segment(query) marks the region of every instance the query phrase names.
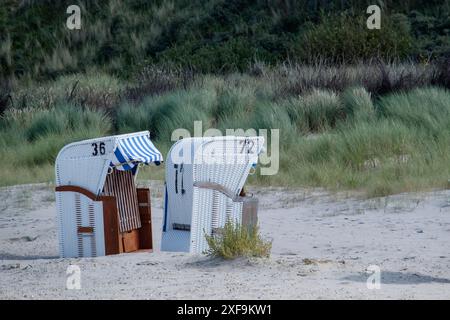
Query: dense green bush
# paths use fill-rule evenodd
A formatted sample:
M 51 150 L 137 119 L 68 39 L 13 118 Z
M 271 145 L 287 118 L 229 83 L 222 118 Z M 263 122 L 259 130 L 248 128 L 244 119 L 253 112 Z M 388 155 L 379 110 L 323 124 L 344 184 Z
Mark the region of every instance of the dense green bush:
M 339 14 L 337 15 L 327 15 L 322 17 L 319 24 L 311 26 L 304 32 L 299 35 L 293 48 L 293 56 L 302 61 L 314 62 L 318 59 L 324 59 L 328 61 L 349 63 L 376 58 L 391 59 L 404 58 L 412 54 L 412 39 L 410 35 L 410 28 L 409 23 L 406 17 L 402 15 L 392 15 L 391 17 L 383 19 L 383 24 L 381 30 L 369 30 L 366 26 L 366 17 L 360 15 L 356 16 L 352 16 L 347 14 Z
M 59 112 L 55 112 L 52 110 L 47 110 L 35 114 L 25 131 L 26 136 L 28 141 L 32 142 L 38 138 L 47 136 L 48 135 L 59 135 L 64 132 L 68 125 L 67 117 L 63 114 Z
M 367 30 L 365 24 L 367 3 L 359 1 L 265 0 L 213 0 L 206 3 L 200 0 L 148 1 L 121 1 L 117 0 L 95 1 L 82 0 L 78 1 L 82 11 L 82 30 L 68 30 L 65 26 L 67 5 L 74 4 L 68 0 L 48 1 L 21 1 L 5 0 L 0 9 L 0 78 L 13 81 L 17 78 L 53 79 L 62 74 L 97 70 L 130 79 L 146 65 L 168 63 L 194 67 L 198 71 L 220 73 L 245 69 L 256 59 L 272 65 L 288 59 L 309 62 L 319 59 L 330 59 L 334 61 L 353 61 L 376 57 L 395 58 L 413 58 L 422 61 L 447 55 L 449 51 L 448 20 L 450 9 L 448 1 L 434 1 L 410 0 L 399 3 L 389 2 L 383 5 L 382 30 Z

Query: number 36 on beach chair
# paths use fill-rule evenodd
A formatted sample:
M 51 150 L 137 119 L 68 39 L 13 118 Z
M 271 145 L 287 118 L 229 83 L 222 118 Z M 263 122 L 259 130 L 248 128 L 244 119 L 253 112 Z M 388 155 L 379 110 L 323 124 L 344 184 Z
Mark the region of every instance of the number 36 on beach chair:
M 91 257 L 135 251 L 144 249 L 153 250 L 152 235 L 150 196 L 150 189 L 136 188 L 135 181 L 140 165 L 153 163 L 158 165 L 163 161 L 163 157 L 150 140 L 148 131 L 134 133 L 99 138 L 72 143 L 64 147 L 58 154 L 55 165 L 56 177 L 56 202 L 58 218 L 60 245 L 59 249 L 61 257 Z

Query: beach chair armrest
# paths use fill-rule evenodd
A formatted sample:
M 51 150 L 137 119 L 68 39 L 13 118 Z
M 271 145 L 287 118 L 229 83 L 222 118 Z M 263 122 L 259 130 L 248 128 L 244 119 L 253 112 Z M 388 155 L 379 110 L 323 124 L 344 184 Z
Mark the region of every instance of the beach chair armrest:
M 116 201 L 116 197 L 112 196 L 97 195 L 86 189 L 78 186 L 68 185 L 58 186 L 55 188 L 55 192 L 60 192 L 77 193 L 86 197 L 92 202 L 101 202 L 102 204 L 103 226 L 105 246 L 105 254 L 107 255 L 120 253 L 119 242 L 119 223 L 118 210 Z M 86 227 L 81 225 L 77 230 L 78 233 L 83 233 L 88 234 L 93 232 L 91 226 Z
M 237 195 L 233 194 L 233 192 L 224 186 L 218 183 L 202 181 L 198 181 L 193 183 L 194 187 L 208 189 L 217 191 L 223 194 L 229 198 L 234 202 L 243 202 L 242 197 L 241 197 Z

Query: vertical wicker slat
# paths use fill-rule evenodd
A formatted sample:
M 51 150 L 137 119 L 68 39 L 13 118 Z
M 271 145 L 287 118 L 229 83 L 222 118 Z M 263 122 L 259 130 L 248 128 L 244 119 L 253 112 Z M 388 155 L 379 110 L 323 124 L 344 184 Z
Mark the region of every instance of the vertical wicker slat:
M 104 188 L 104 195 L 111 196 L 115 196 L 116 198 L 119 215 L 119 227 L 120 232 L 124 232 L 140 228 L 141 226 L 136 188 L 135 189 L 134 179 L 131 171 L 127 171 L 113 170 L 113 172 L 107 176 Z

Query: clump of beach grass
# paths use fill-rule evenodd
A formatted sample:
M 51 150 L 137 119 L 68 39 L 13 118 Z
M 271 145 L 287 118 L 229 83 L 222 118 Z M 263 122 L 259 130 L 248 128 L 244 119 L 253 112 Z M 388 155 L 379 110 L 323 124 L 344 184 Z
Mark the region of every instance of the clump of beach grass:
M 214 257 L 219 257 L 227 260 L 242 257 L 250 258 L 251 257 L 269 257 L 272 245 L 271 241 L 264 240 L 261 236 L 257 225 L 246 226 L 238 223 L 234 223 L 230 220 L 228 220 L 223 227 L 216 233 L 212 235 L 205 235 L 209 248 L 206 252 L 207 255 Z

